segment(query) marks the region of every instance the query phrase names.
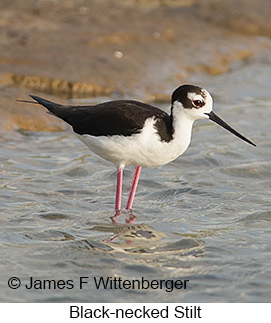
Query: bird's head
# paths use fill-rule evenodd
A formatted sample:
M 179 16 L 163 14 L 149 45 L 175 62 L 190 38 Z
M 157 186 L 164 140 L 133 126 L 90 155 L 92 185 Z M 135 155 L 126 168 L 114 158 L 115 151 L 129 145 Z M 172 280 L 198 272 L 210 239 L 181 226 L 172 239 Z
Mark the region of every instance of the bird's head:
M 185 115 L 193 121 L 200 119 L 209 119 L 213 121 L 226 129 L 238 137 L 250 144 L 256 146 L 253 142 L 248 139 L 235 130 L 225 122 L 213 112 L 213 101 L 212 97 L 208 91 L 200 87 L 192 85 L 183 85 L 174 90 L 172 95 L 171 106 L 173 117 L 174 115 L 174 111 L 181 111 L 185 113 Z

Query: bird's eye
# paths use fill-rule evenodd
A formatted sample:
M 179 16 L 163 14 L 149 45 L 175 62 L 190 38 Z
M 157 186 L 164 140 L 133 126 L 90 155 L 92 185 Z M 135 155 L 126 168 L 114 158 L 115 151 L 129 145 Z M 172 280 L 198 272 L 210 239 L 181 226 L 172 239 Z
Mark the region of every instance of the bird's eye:
M 193 100 L 193 105 L 197 108 L 202 107 L 204 104 L 204 102 L 200 100 Z

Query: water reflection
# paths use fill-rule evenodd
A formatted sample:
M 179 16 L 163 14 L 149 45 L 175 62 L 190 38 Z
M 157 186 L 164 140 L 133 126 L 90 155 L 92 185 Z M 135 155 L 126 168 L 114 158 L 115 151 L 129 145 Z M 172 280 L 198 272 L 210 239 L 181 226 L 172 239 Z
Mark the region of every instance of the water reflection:
M 152 226 L 142 223 L 143 224 L 121 225 L 116 226 L 112 225 L 95 225 L 88 230 L 94 231 L 110 233 L 110 236 L 99 242 L 87 239 L 88 244 L 94 248 L 100 248 L 104 250 L 116 250 L 126 252 L 151 253 L 159 253 L 176 252 L 186 254 L 195 250 L 202 246 L 201 242 L 193 238 L 189 238 L 175 239 L 173 243 L 166 233 L 157 230 Z
M 91 154 L 84 145 L 68 133 L 6 133 L 0 140 L 0 243 L 1 296 L 4 301 L 89 301 L 94 302 L 127 301 L 218 302 L 270 301 L 270 224 L 270 159 L 270 64 L 256 64 L 250 68 L 219 77 L 209 87 L 208 80 L 193 82 L 204 84 L 216 94 L 216 112 L 245 133 L 259 144 L 257 148 L 249 147 L 217 127 L 203 122 L 195 125 L 191 147 L 182 157 L 170 164 L 160 168 L 144 169 L 139 184 L 135 206 L 137 220 L 136 224 L 111 225 L 109 217 L 113 213 L 115 186 L 115 171 L 110 164 Z M 80 276 L 113 276 L 157 279 L 190 279 L 192 285 L 185 293 L 137 291 L 123 293 L 116 291 L 97 292 L 94 287 L 71 294 L 70 291 L 38 291 L 26 294 L 22 288 L 11 292 L 6 289 L 9 275 L 26 277 L 33 276 L 40 278 L 75 279 Z M 132 170 L 126 168 L 123 194 L 128 194 L 132 176 Z M 257 74 L 257 84 L 253 76 Z

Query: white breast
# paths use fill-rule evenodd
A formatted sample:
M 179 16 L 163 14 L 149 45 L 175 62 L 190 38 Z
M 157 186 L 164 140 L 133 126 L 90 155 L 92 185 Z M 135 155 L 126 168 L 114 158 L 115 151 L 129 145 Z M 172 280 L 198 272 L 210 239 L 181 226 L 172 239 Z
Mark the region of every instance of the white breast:
M 166 164 L 172 161 L 182 154 L 187 148 L 190 142 L 192 126 L 192 122 L 190 122 L 178 125 L 178 127 L 183 126 L 183 131 L 178 131 L 179 129 L 174 132 L 173 139 L 169 142 L 162 141 L 154 125 L 155 121 L 154 118 L 147 119 L 141 132 L 130 136 L 98 136 L 98 137 L 87 135 L 77 135 L 90 149 L 91 151 L 105 159 L 112 162 L 118 166 L 122 165 L 123 166 L 128 165 L 148 167 L 158 166 Z

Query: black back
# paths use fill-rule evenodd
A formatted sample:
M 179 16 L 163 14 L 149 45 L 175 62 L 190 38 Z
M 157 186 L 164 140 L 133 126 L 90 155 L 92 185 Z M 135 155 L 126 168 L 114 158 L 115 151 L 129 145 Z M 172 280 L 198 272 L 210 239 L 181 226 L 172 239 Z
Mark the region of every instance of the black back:
M 139 133 L 143 127 L 146 119 L 153 117 L 157 120 L 155 126 L 162 141 L 171 141 L 173 131 L 171 117 L 165 112 L 157 108 L 147 104 L 136 101 L 128 100 L 121 100 L 111 101 L 92 106 L 70 106 L 60 105 L 36 96 L 30 96 L 39 103 L 48 109 L 50 113 L 60 118 L 72 126 L 75 133 L 82 135 L 86 134 L 94 136 L 111 136 L 116 135 L 129 136 L 136 133 Z

